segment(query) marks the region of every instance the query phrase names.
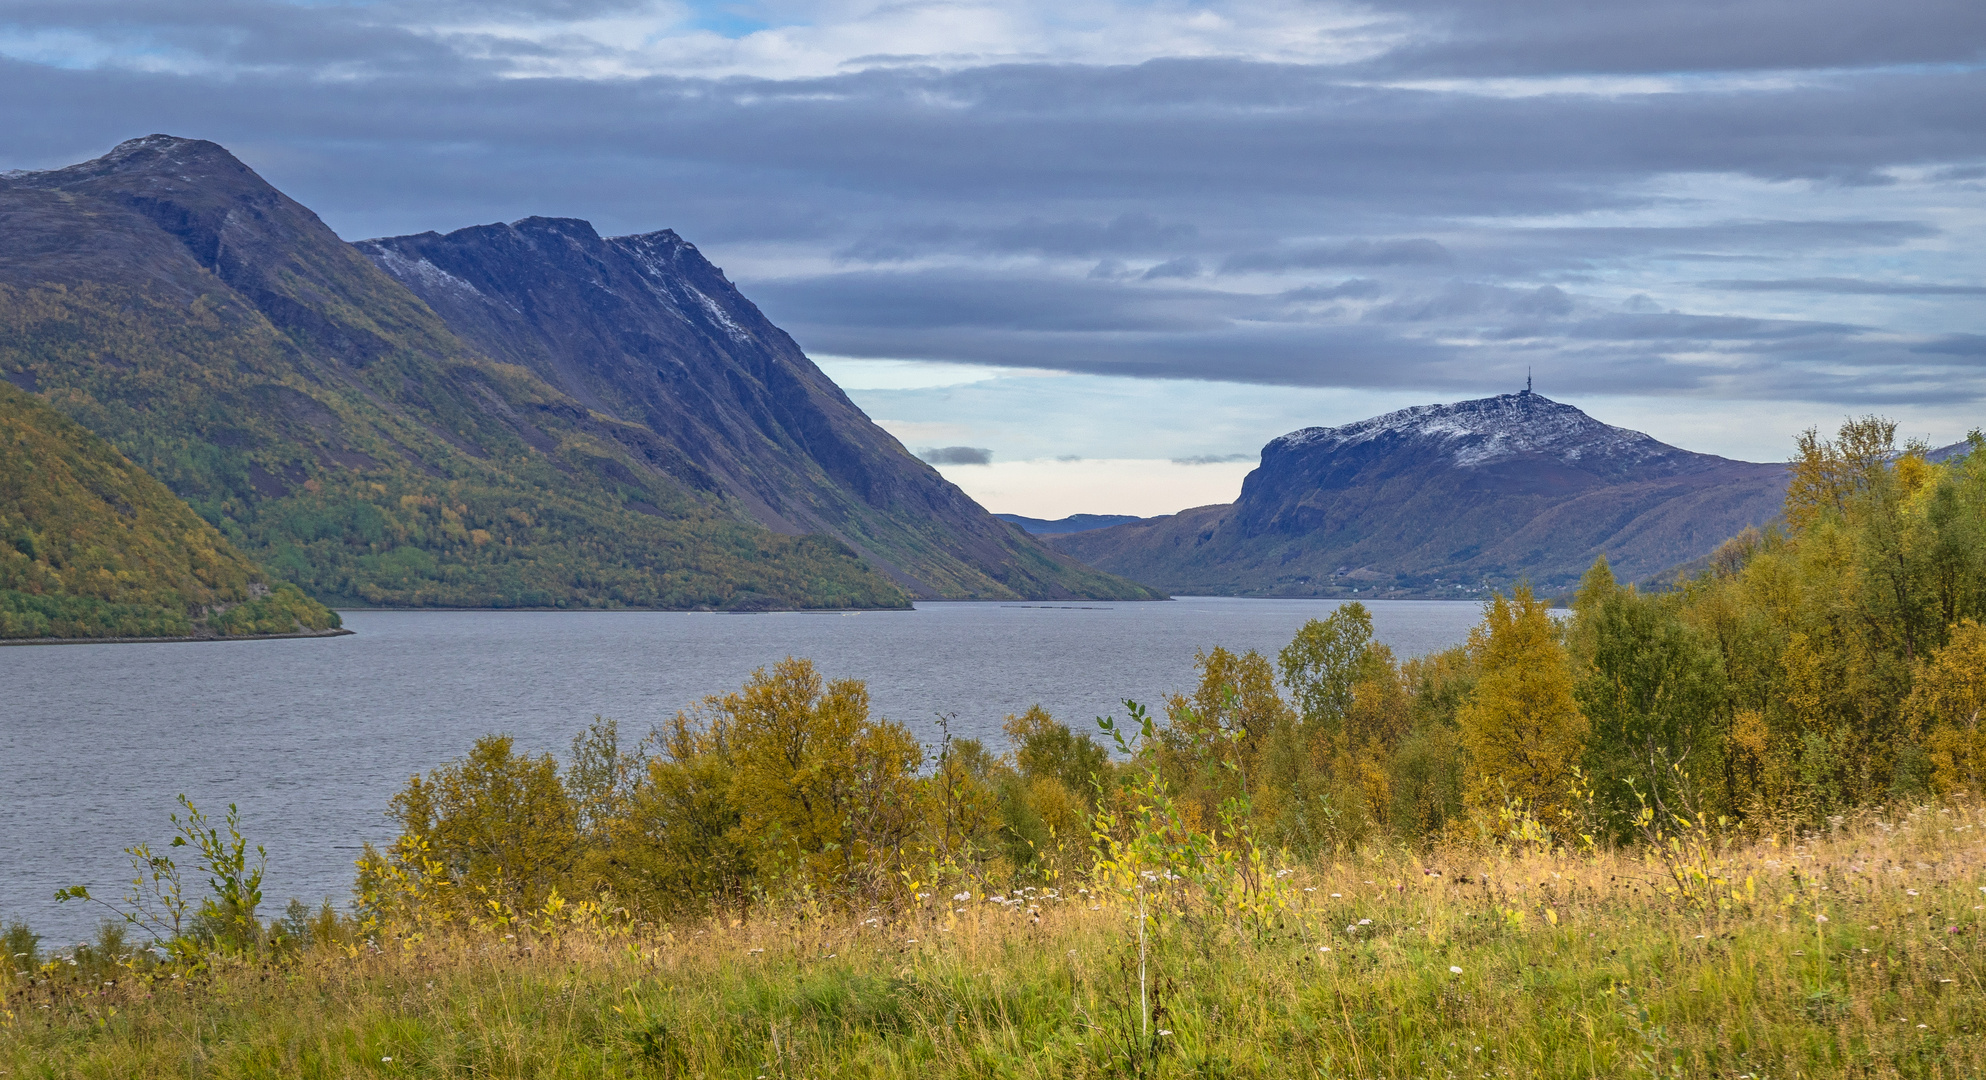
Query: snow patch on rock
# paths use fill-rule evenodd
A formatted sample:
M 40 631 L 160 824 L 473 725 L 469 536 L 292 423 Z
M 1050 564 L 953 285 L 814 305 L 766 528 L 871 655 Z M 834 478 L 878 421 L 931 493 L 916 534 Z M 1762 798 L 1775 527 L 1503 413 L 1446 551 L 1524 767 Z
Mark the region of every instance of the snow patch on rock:
M 722 303 L 688 283 L 677 264 L 685 252 L 694 253 L 696 249 L 668 229 L 654 233 L 615 238 L 611 243 L 623 246 L 649 280 L 651 290 L 660 298 L 666 299 L 677 314 L 689 320 L 683 306 L 687 303 L 702 308 L 710 320 L 735 342 L 749 342 L 751 334 L 736 321 Z
M 424 258 L 411 259 L 388 245 L 375 242 L 368 242 L 362 245 L 375 263 L 392 276 L 411 285 L 416 282 L 433 289 L 444 289 L 480 298 L 484 295 L 467 281 L 445 271 Z
M 717 301 L 700 291 L 690 287 L 689 292 L 699 301 L 714 321 L 718 323 L 731 338 L 741 342 L 749 340 L 749 335 Z

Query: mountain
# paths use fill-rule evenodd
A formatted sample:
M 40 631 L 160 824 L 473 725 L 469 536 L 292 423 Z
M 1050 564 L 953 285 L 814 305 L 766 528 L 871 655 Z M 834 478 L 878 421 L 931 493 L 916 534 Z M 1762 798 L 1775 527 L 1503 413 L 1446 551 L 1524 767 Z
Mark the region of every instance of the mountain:
M 214 143 L 157 135 L 124 143 L 102 158 L 61 170 L 0 176 L 0 372 L 91 429 L 161 480 L 249 555 L 317 597 L 336 602 L 390 605 L 717 608 L 905 606 L 912 591 L 956 595 L 1068 595 L 1090 587 L 1136 590 L 1053 554 L 987 518 L 1001 545 L 920 522 L 929 545 L 982 572 L 910 590 L 854 542 L 802 521 L 778 532 L 759 524 L 748 501 L 726 489 L 722 455 L 702 455 L 678 433 L 598 407 L 609 399 L 581 382 L 546 379 L 521 355 L 465 341 L 418 295 Z M 726 372 L 746 410 L 776 418 L 782 389 Z M 891 441 L 872 452 L 911 458 Z M 987 549 L 1008 558 L 968 563 Z
M 1931 449 L 1925 455 L 1926 460 L 1935 463 L 1941 463 L 1970 453 L 1972 449 L 1972 442 L 1968 439 L 1944 446 Z
M 430 306 L 458 336 L 482 354 L 527 370 L 596 413 L 650 432 L 681 456 L 675 472 L 703 490 L 721 493 L 764 527 L 782 533 L 824 533 L 843 541 L 916 595 L 953 597 L 1148 596 L 1143 590 L 1077 565 L 1005 526 L 871 421 L 701 253 L 671 230 L 603 239 L 586 221 L 532 217 L 517 222 L 364 241 L 356 247 Z
M 649 434 L 609 421 L 518 367 L 495 362 L 470 350 L 413 294 L 214 143 L 155 136 L 124 143 L 102 158 L 65 169 L 0 177 L 0 371 L 103 437 L 163 482 L 249 555 L 318 598 L 343 604 L 482 606 L 824 607 L 904 605 L 905 593 L 830 538 L 772 536 L 670 474 L 672 455 Z
M 0 386 L 0 639 L 123 637 L 211 637 L 336 631 L 340 618 L 289 584 L 270 590 L 269 577 L 159 482 L 130 463 L 109 444 L 14 385 Z
M 1056 536 L 1088 531 L 1144 520 L 1136 516 L 1125 515 L 1074 514 L 1058 519 L 1042 519 L 1010 514 L 995 514 L 999 519 L 1018 526 L 1031 535 Z
M 1637 580 L 1697 557 L 1749 525 L 1762 524 L 1780 512 L 1786 483 L 1785 466 L 1742 462 L 1680 450 L 1637 432 L 1604 424 L 1575 408 L 1527 391 L 1485 399 L 1411 408 L 1342 427 L 1303 429 L 1268 443 L 1236 502 L 1057 538 L 1056 546 L 1092 564 L 1176 592 L 1276 596 L 1464 597 L 1526 580 L 1545 593 L 1567 589 L 1604 553 L 1622 580 Z

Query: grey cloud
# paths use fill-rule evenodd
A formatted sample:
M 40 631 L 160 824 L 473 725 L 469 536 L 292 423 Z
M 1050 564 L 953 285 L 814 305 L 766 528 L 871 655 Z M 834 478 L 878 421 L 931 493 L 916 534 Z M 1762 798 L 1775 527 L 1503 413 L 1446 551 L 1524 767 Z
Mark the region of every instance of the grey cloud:
M 1184 465 L 1204 465 L 1252 461 L 1257 459 L 1258 454 L 1242 453 L 1230 453 L 1232 454 L 1206 455 L 1170 459 L 1173 464 Z
M 1282 292 L 1278 298 L 1295 303 L 1350 299 L 1370 299 L 1381 294 L 1384 287 L 1375 279 L 1353 278 L 1334 286 L 1303 286 Z
M 752 293 L 775 320 L 818 326 L 948 329 L 979 328 L 1035 332 L 1142 333 L 1192 333 L 1222 328 L 1234 317 L 1267 306 L 1262 301 L 1206 289 L 1146 287 L 1099 280 L 1078 281 L 946 271 L 860 272 L 763 282 Z
M 1986 159 L 1986 113 L 1959 104 L 1986 96 L 1986 73 L 1869 76 L 1850 86 L 1620 98 L 1564 96 L 1501 100 L 1451 93 L 1346 87 L 1319 69 L 1222 61 L 1167 61 L 1114 69 L 1021 65 L 963 72 L 879 71 L 788 82 L 656 78 L 607 82 L 438 76 L 315 82 L 249 74 L 219 81 L 122 72 L 70 72 L 0 61 L 0 96 L 36 105 L 10 133 L 9 164 L 56 164 L 94 154 L 135 132 L 161 130 L 212 138 L 235 147 L 343 230 L 373 234 L 551 212 L 581 213 L 610 231 L 656 227 L 659 213 L 704 241 L 819 238 L 825 250 L 848 249 L 908 218 L 959 221 L 963 252 L 1046 240 L 1011 233 L 1016 220 L 1118 222 L 1131 206 L 1163 226 L 1193 221 L 1200 253 L 1277 251 L 1281 234 L 1380 236 L 1403 219 L 1565 213 L 1646 202 L 1621 188 L 1660 174 L 1737 172 L 1778 179 L 1821 178 L 1914 163 Z M 1531 256 L 1561 262 L 1578 256 L 1576 229 L 1532 247 Z M 1594 229 L 1595 250 L 1631 248 L 1634 229 L 1604 240 Z M 1438 240 L 1460 259 L 1478 259 L 1451 236 Z
M 288 70 L 305 77 L 351 78 L 414 73 L 441 78 L 468 69 L 472 62 L 419 27 L 395 20 L 392 10 L 352 5 L 307 5 L 246 0 L 204 0 L 200 3 L 148 3 L 136 0 L 18 0 L 0 9 L 0 26 L 25 33 L 54 32 L 90 40 L 111 56 L 127 56 L 148 66 L 187 66 L 197 71 L 219 69 L 227 76 Z
M 1740 221 L 1673 226 L 1635 227 L 1574 227 L 1486 230 L 1451 236 L 1449 245 L 1470 268 L 1489 273 L 1530 274 L 1590 269 L 1627 257 L 1684 262 L 1764 262 L 1813 251 L 1891 247 L 1940 235 L 1940 229 L 1926 222 L 1889 220 L 1812 220 L 1808 221 Z
M 1111 255 L 1138 254 L 1173 249 L 1196 238 L 1198 229 L 1190 223 L 1161 221 L 1151 214 L 1126 212 L 1106 221 L 1071 219 L 1049 221 L 1037 217 L 1006 225 L 974 225 L 946 223 L 891 227 L 863 237 L 834 253 L 837 260 L 853 262 L 885 262 L 906 260 L 928 252 L 962 250 L 1085 258 L 1107 253 Z
M 1471 319 L 1483 316 L 1512 315 L 1522 317 L 1563 317 L 1574 311 L 1573 299 L 1557 286 L 1549 285 L 1524 289 L 1455 280 L 1431 295 L 1403 297 L 1371 309 L 1364 318 L 1376 322 L 1426 322 L 1438 320 Z
M 1238 227 L 1266 239 L 1287 231 L 1359 233 L 1400 216 L 1569 212 L 1639 202 L 1611 185 L 1666 172 L 1739 172 L 1781 180 L 1867 174 L 1901 163 L 1956 163 L 1986 157 L 1986 114 L 1960 104 L 1986 96 L 1986 73 L 1869 76 L 1848 86 L 1635 97 L 1482 98 L 1463 94 L 1345 87 L 1323 70 L 1225 61 L 1165 61 L 1118 69 L 1025 66 L 957 72 L 877 71 L 791 82 L 657 78 L 596 83 L 438 76 L 314 83 L 251 75 L 212 81 L 123 72 L 60 72 L 17 63 L 0 65 L 0 87 L 13 100 L 43 103 L 14 134 L 10 154 L 33 155 L 55 142 L 70 159 L 142 130 L 177 131 L 310 156 L 332 212 L 378 205 L 382 191 L 420 188 L 415 198 L 442 209 L 439 192 L 539 194 L 566 192 L 632 218 L 735 201 L 724 223 L 728 235 L 786 234 L 788 217 L 847 234 L 924 207 L 1023 218 L 1015 209 L 1116 203 L 1106 221 L 1139 204 L 1158 222 L 1194 217 L 1203 243 Z
M 1830 72 L 1753 89 L 1680 81 L 1672 92 L 1503 97 L 1352 82 L 1379 72 L 1227 60 L 875 69 L 809 79 L 512 79 L 506 58 L 481 58 L 393 22 L 403 7 L 125 4 L 8 4 L 0 24 L 60 26 L 63 19 L 212 56 L 225 72 L 191 77 L 123 70 L 74 71 L 0 59 L 0 99 L 15 103 L 0 168 L 65 165 L 152 130 L 217 139 L 348 236 L 400 233 L 541 214 L 587 217 L 608 234 L 674 226 L 722 264 L 754 255 L 739 284 L 808 349 L 858 356 L 931 358 L 1157 377 L 1365 387 L 1509 388 L 1530 364 L 1569 392 L 1779 394 L 1852 402 L 1913 393 L 1943 400 L 1978 396 L 1978 318 L 1916 332 L 1798 320 L 1726 320 L 1583 300 L 1580 282 L 1626 266 L 1672 278 L 1758 272 L 1761 282 L 1815 282 L 1816 267 L 1878 279 L 1851 262 L 1869 252 L 1897 259 L 1952 240 L 1872 187 L 1864 220 L 1704 221 L 1714 210 L 1663 195 L 1670 177 L 1784 180 L 1789 201 L 1816 186 L 1928 175 L 1967 198 L 1986 156 L 1986 71 L 1962 66 Z M 1612 41 L 1586 12 L 1524 0 L 1485 0 L 1482 11 L 1430 4 L 1392 7 L 1425 25 L 1389 62 L 1401 73 L 1486 64 L 1488 43 L 1511 44 L 1510 71 L 1633 69 L 1634 56 L 1599 51 L 1581 68 L 1573 44 Z M 1600 210 L 1691 221 L 1682 227 L 1544 228 L 1505 225 Z M 1617 18 L 1650 38 L 1644 59 L 1683 47 L 1654 32 L 1698 8 L 1664 0 Z M 1890 32 L 1840 47 L 1909 54 L 1910 21 L 1931 8 L 1905 2 Z M 1757 56 L 1829 55 L 1801 22 L 1781 27 L 1787 43 L 1749 43 Z M 1215 289 L 1210 267 L 1277 277 L 1261 294 Z M 1015 256 L 1094 260 L 1093 270 L 1014 270 Z M 887 263 L 928 257 L 953 271 L 893 270 Z M 1759 0 L 1731 0 L 1732 18 L 1777 10 Z M 1567 26 L 1510 33 L 1558 11 Z M 580 11 L 526 0 L 505 10 Z M 1936 9 L 1947 40 L 1966 31 Z M 1201 277 L 1139 275 L 1198 266 Z M 1708 283 L 1735 296 L 1768 288 Z
M 1565 327 L 1565 333 L 1570 337 L 1625 342 L 1663 342 L 1675 344 L 1740 341 L 1756 343 L 1823 336 L 1834 338 L 1865 333 L 1867 328 L 1813 321 L 1682 314 L 1645 314 L 1624 312 L 1600 314 Z
M 391 0 L 370 5 L 372 11 L 383 15 L 388 12 L 403 22 L 415 25 L 429 25 L 449 19 L 467 17 L 485 21 L 504 16 L 529 18 L 551 22 L 585 19 L 641 10 L 653 6 L 648 0 Z
M 1652 0 L 1632 5 L 1583 3 L 1576 0 L 1378 0 L 1368 8 L 1401 44 L 1353 71 L 1364 76 L 1525 75 L 1576 73 L 1655 73 L 1854 68 L 1978 63 L 1986 38 L 1986 14 L 1974 0 L 1906 0 L 1874 6 L 1863 0 Z M 54 30 L 127 46 L 164 43 L 237 74 L 283 64 L 318 65 L 315 74 L 337 77 L 393 69 L 391 40 L 424 40 L 429 48 L 502 73 L 517 56 L 590 56 L 598 45 L 555 33 L 559 22 L 608 16 L 648 6 L 640 0 L 388 0 L 382 2 L 309 4 L 228 0 L 173 4 L 120 0 L 15 0 L 0 21 L 29 30 Z M 518 41 L 471 33 L 444 35 L 435 28 L 452 24 L 483 25 L 510 19 L 548 31 L 542 41 Z M 851 60 L 850 67 L 902 67 L 959 62 L 962 58 L 875 55 Z
M 1556 285 L 1545 285 L 1512 298 L 1508 309 L 1514 314 L 1522 316 L 1562 316 L 1571 314 L 1574 309 L 1573 299 Z
M 1709 281 L 1699 283 L 1702 287 L 1745 292 L 1798 292 L 1853 295 L 1943 296 L 1966 295 L 1986 295 L 1986 286 L 1905 282 L 1892 282 L 1845 278 L 1805 278 L 1801 279 L 1748 279 Z
M 1120 377 L 1218 380 L 1276 385 L 1383 387 L 1448 384 L 1442 364 L 1455 350 L 1438 344 L 1349 329 L 1332 329 L 1317 333 L 1278 333 L 1231 327 L 1195 333 L 1124 332 L 1096 334 L 964 328 L 940 332 L 918 328 L 842 328 L 804 329 L 807 339 L 821 341 L 821 348 L 846 355 L 927 355 L 993 365 L 1025 365 Z M 1464 381 L 1480 381 L 1480 371 Z
M 990 465 L 992 460 L 992 453 L 991 449 L 963 446 L 925 448 L 918 451 L 917 456 L 928 463 L 935 465 Z
M 812 348 L 847 356 L 916 356 L 982 364 L 1056 368 L 1108 375 L 1370 388 L 1449 388 L 1459 392 L 1492 392 L 1518 385 L 1531 366 L 1555 393 L 1689 393 L 1871 403 L 1924 399 L 1975 400 L 1986 394 L 1986 373 L 1975 369 L 1985 336 L 1914 336 L 1840 322 L 1600 310 L 1559 287 L 1518 288 L 1455 282 L 1409 306 L 1353 323 L 1270 319 L 1288 303 L 1284 294 L 1253 295 L 1192 288 L 1155 288 L 1134 283 L 994 281 L 928 274 L 884 276 L 784 282 L 765 297 L 766 310 Z M 1001 302 L 934 321 L 927 312 L 953 309 L 932 299 L 963 293 Z M 1081 321 L 1030 316 L 1060 301 L 1088 313 Z M 1458 327 L 1477 343 L 1464 347 L 1446 342 Z M 858 296 L 857 283 L 882 291 L 872 300 Z
M 1190 256 L 1185 256 L 1160 263 L 1148 268 L 1140 277 L 1144 280 L 1181 279 L 1198 277 L 1203 269 L 1198 259 Z
M 1885 402 L 1986 400 L 1986 375 L 1976 368 L 1980 344 L 1945 339 L 1917 349 L 1853 331 L 1781 332 L 1766 323 L 1746 328 L 1735 324 L 1655 327 L 1584 326 L 1581 333 L 1526 341 L 1485 335 L 1483 344 L 1461 347 L 1369 326 L 1306 328 L 1235 327 L 1196 334 L 1021 332 L 978 328 L 941 332 L 919 329 L 800 328 L 803 338 L 845 355 L 938 356 L 979 363 L 1042 366 L 1101 375 L 1463 393 L 1496 393 L 1522 385 L 1527 366 L 1535 368 L 1541 390 L 1567 394 L 1705 394 L 1721 398 L 1826 401 L 1850 408 Z
M 1915 346 L 1913 351 L 1930 354 L 1939 354 L 1963 357 L 1977 357 L 1986 358 L 1986 335 L 1974 334 L 1949 334 L 1932 341 Z
M 1380 0 L 1379 9 L 1410 18 L 1427 30 L 1369 66 L 1375 70 L 1401 74 L 1531 75 L 1565 73 L 1652 73 L 1845 68 L 1888 65 L 1978 62 L 1986 39 L 1986 10 L 1970 0 L 1906 0 L 1878 5 L 1859 0 L 1657 0 L 1629 5 L 1583 3 L 1578 0 Z
M 1512 233 L 1514 237 L 1550 245 L 1576 245 L 1585 249 L 1688 252 L 1735 247 L 1797 249 L 1819 246 L 1889 246 L 1937 236 L 1941 231 L 1934 225 L 1918 220 L 1836 220 L 1746 221 L 1680 226 L 1568 228 L 1529 230 Z
M 1282 250 L 1242 252 L 1228 257 L 1222 264 L 1222 272 L 1340 267 L 1384 267 L 1408 265 L 1444 265 L 1453 262 L 1452 254 L 1437 241 L 1422 238 L 1416 239 L 1379 241 L 1357 240 L 1340 244 L 1318 245 Z

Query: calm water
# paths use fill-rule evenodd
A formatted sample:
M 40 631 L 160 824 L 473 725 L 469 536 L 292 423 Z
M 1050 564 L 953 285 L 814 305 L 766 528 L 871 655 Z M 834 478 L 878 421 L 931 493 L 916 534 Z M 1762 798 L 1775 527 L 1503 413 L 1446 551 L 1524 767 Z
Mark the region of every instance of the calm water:
M 384 808 L 409 775 L 461 754 L 481 733 L 510 732 L 524 749 L 560 751 L 595 714 L 614 718 L 637 735 L 703 696 L 736 688 L 754 669 L 790 655 L 812 657 L 828 676 L 866 679 L 876 711 L 932 738 L 936 713 L 956 714 L 953 731 L 1003 749 L 1000 721 L 1036 702 L 1081 727 L 1129 697 L 1155 706 L 1163 694 L 1191 685 L 1194 651 L 1217 645 L 1275 653 L 1304 621 L 1335 609 L 1333 601 L 1188 599 L 1165 603 L 929 603 L 912 612 L 833 614 L 362 612 L 345 615 L 354 636 L 320 640 L 0 648 L 0 918 L 25 918 L 53 944 L 87 935 L 98 915 L 50 899 L 55 888 L 80 882 L 114 896 L 129 876 L 122 847 L 168 839 L 167 816 L 182 791 L 215 817 L 231 801 L 240 805 L 248 837 L 270 851 L 264 903 L 278 911 L 289 897 L 346 899 L 358 845 L 391 839 Z M 1455 645 L 1481 616 L 1471 602 L 1385 601 L 1370 604 L 1378 637 L 1404 658 Z

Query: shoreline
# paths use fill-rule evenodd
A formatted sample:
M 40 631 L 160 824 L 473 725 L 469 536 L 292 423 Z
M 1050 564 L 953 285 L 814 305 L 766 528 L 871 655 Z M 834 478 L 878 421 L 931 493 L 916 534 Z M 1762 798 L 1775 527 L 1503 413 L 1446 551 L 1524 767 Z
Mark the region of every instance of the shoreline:
M 130 637 L 38 638 L 0 639 L 0 646 L 119 644 L 157 643 L 164 644 L 324 638 L 353 635 L 355 631 L 343 628 L 329 630 L 257 635 L 227 636 Z

